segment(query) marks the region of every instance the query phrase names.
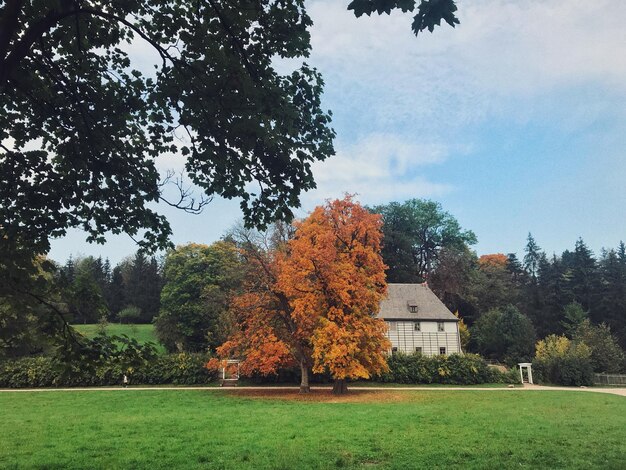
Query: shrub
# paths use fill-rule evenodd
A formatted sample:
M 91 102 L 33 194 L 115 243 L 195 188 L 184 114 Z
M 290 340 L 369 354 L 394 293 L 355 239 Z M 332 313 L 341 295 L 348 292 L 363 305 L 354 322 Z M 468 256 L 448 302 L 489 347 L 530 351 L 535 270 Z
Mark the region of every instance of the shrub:
M 489 383 L 514 384 L 520 384 L 520 373 L 518 367 L 514 367 L 506 371 L 502 371 L 498 369 L 493 367 L 489 367 L 490 378 L 489 379 Z
M 606 324 L 594 325 L 593 326 L 588 319 L 581 322 L 574 335 L 574 339 L 587 345 L 591 350 L 591 361 L 594 372 L 605 373 L 619 373 L 623 367 L 625 356 L 616 339 L 612 334 L 610 329 Z
M 509 374 L 491 370 L 480 356 L 472 354 L 454 354 L 447 356 L 443 355 L 429 357 L 418 353 L 410 355 L 398 354 L 388 357 L 389 372 L 375 378 L 383 382 L 410 384 L 433 384 L 468 385 L 495 382 L 500 383 L 519 383 L 519 377 L 513 377 Z
M 121 323 L 136 323 L 141 319 L 142 315 L 141 309 L 132 305 L 130 305 L 120 311 L 117 315 L 117 317 Z
M 534 375 L 538 382 L 545 382 L 569 386 L 593 385 L 593 369 L 591 359 L 591 350 L 586 344 L 579 342 L 574 342 L 563 336 L 550 335 L 537 343 L 535 359 L 533 363 Z
M 141 345 L 135 340 L 125 336 L 113 337 L 100 335 L 88 342 L 89 348 L 80 348 L 76 351 L 66 350 L 64 357 L 53 357 L 47 356 L 31 357 L 0 363 L 0 388 L 18 388 L 92 386 L 119 385 L 124 374 L 128 376 L 132 384 L 178 384 L 185 385 L 209 383 L 215 375 L 204 367 L 210 356 L 205 353 L 186 353 L 157 356 L 151 344 Z
M 159 356 L 157 360 L 149 364 L 147 368 L 139 373 L 134 377 L 130 378 L 136 382 L 139 378 L 139 383 L 150 384 L 172 384 L 183 385 L 206 384 L 211 382 L 216 375 L 205 367 L 211 356 L 205 353 L 180 353 Z

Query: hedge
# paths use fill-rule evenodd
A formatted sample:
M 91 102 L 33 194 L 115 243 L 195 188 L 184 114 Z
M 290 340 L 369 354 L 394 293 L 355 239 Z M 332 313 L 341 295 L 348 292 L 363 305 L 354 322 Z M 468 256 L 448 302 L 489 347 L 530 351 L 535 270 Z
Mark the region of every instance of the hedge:
M 594 379 L 593 368 L 589 358 L 570 355 L 567 356 L 545 359 L 535 359 L 533 362 L 533 375 L 537 383 L 548 383 L 567 386 L 588 386 L 593 385 Z
M 505 373 L 489 367 L 483 358 L 474 354 L 464 354 L 440 355 L 430 357 L 417 353 L 412 355 L 396 354 L 388 358 L 389 372 L 373 379 L 375 380 L 390 383 L 413 384 L 433 384 L 470 385 L 488 383 L 519 383 L 519 375 L 515 369 Z
M 0 388 L 72 387 L 120 385 L 124 374 L 128 376 L 131 384 L 168 384 L 189 385 L 210 383 L 215 377 L 213 372 L 208 370 L 203 366 L 209 361 L 209 355 L 201 353 L 182 353 L 176 354 L 162 355 L 133 368 L 120 365 L 119 361 L 107 360 L 90 368 L 65 367 L 61 361 L 48 356 L 30 357 L 0 363 Z
M 134 367 L 121 366 L 119 360 L 107 359 L 91 368 L 70 367 L 70 373 L 61 361 L 47 356 L 24 358 L 0 363 L 0 388 L 72 387 L 121 385 L 123 374 L 128 374 L 131 384 L 142 385 L 174 384 L 183 385 L 207 384 L 215 379 L 215 374 L 204 367 L 210 358 L 208 354 L 198 353 L 181 353 L 179 354 L 161 355 Z M 480 356 L 472 354 L 427 357 L 420 354 L 409 355 L 397 354 L 388 358 L 390 371 L 378 377 L 373 377 L 373 380 L 389 383 L 469 385 L 487 383 L 519 383 L 519 372 L 515 369 L 505 373 L 487 366 L 486 362 Z M 252 382 L 299 382 L 299 374 L 295 370 L 270 379 L 252 378 Z M 325 375 L 315 375 L 311 381 L 324 383 L 332 380 Z

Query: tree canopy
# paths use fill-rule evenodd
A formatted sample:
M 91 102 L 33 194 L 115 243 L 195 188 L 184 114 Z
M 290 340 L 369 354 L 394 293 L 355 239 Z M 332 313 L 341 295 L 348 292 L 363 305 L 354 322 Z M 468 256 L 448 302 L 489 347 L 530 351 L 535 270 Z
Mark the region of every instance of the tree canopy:
M 226 333 L 223 323 L 224 316 L 228 307 L 230 298 L 238 288 L 241 268 L 236 248 L 232 243 L 225 241 L 218 241 L 209 246 L 192 243 L 178 247 L 167 254 L 164 266 L 164 286 L 161 292 L 161 310 L 155 321 L 157 337 L 168 351 L 198 351 L 213 350 L 224 341 Z
M 190 179 L 210 196 L 240 197 L 245 219 L 261 225 L 276 218 L 290 217 L 292 206 L 298 206 L 300 192 L 314 187 L 310 164 L 333 154 L 330 115 L 320 107 L 323 80 L 316 70 L 304 64 L 290 74 L 280 75 L 273 66 L 273 58 L 306 58 L 310 49 L 308 27 L 312 24 L 301 1 L 243 0 L 236 2 L 167 2 L 162 0 L 84 1 L 7 0 L 0 11 L 0 110 L 1 174 L 0 235 L 46 252 L 49 237 L 63 235 L 68 227 L 82 227 L 93 241 L 103 241 L 105 232 L 128 233 L 144 246 L 167 247 L 170 228 L 165 218 L 155 212 L 150 203 L 161 200 L 193 212 L 202 205 L 187 199 L 170 201 L 163 192 L 154 158 L 175 152 L 183 156 Z M 130 43 L 148 45 L 161 59 L 153 73 L 137 69 L 128 52 Z M 248 187 L 254 181 L 258 189 Z
M 336 381 L 335 392 L 346 392 L 345 378 L 367 378 L 386 369 L 385 353 L 389 348 L 384 321 L 375 317 L 385 292 L 384 266 L 380 253 L 381 231 L 380 219 L 347 197 L 318 207 L 303 221 L 295 224 L 295 231 L 287 241 L 267 243 L 276 237 L 253 237 L 245 235 L 242 254 L 248 260 L 249 272 L 245 279 L 243 293 L 234 300 L 234 310 L 237 326 L 232 336 L 217 350 L 221 358 L 234 356 L 243 358 L 242 373 L 275 374 L 279 368 L 299 364 L 302 374 L 301 391 L 308 391 L 308 370 L 319 373 L 329 373 Z
M 180 179 L 160 175 L 154 160 L 166 154 L 179 155 L 192 182 L 201 188 L 209 199 L 214 195 L 239 198 L 246 223 L 262 226 L 276 219 L 290 219 L 302 192 L 315 187 L 310 164 L 334 154 L 330 113 L 321 107 L 323 80 L 317 70 L 303 63 L 290 73 L 282 74 L 275 69 L 275 58 L 306 59 L 310 52 L 310 20 L 302 0 L 249 0 L 196 2 L 155 0 L 59 0 L 7 0 L 0 3 L 0 174 L 0 242 L 15 261 L 18 245 L 43 254 L 49 247 L 49 238 L 62 236 L 70 226 L 85 229 L 90 241 L 104 242 L 106 232 L 130 234 L 143 248 L 169 248 L 170 227 L 165 217 L 155 211 L 153 203 L 159 201 L 193 212 L 201 210 L 207 199 L 194 200 Z M 453 26 L 457 23 L 454 0 L 353 1 L 346 6 L 356 14 L 388 13 L 393 9 L 416 12 L 414 31 L 431 30 L 443 19 Z M 152 71 L 141 70 L 128 51 L 138 45 L 151 49 L 159 60 Z M 168 196 L 163 181 L 173 182 L 178 186 L 177 197 Z
M 530 360 L 533 356 L 535 348 L 535 331 L 531 321 L 514 306 L 509 305 L 498 309 L 493 309 L 481 316 L 472 329 L 472 340 L 480 353 L 492 359 L 506 362 L 511 365 Z
M 434 201 L 419 199 L 412 199 L 401 203 L 393 202 L 371 208 L 372 212 L 382 215 L 384 236 L 382 253 L 384 260 L 388 267 L 387 278 L 389 282 L 422 282 L 435 270 L 444 249 L 462 249 L 476 243 L 476 235 L 471 231 L 462 229 L 455 217 L 443 210 L 440 204 Z
M 297 224 L 294 238 L 289 243 L 290 253 L 284 264 L 280 284 L 291 300 L 294 316 L 304 319 L 318 317 L 319 321 L 311 339 L 313 363 L 313 372 L 322 373 L 327 372 L 336 380 L 335 393 L 345 392 L 345 379 L 364 378 L 387 370 L 385 354 L 390 348 L 384 321 L 375 317 L 386 293 L 385 268 L 380 252 L 382 237 L 380 216 L 372 214 L 347 197 L 316 208 L 302 223 Z

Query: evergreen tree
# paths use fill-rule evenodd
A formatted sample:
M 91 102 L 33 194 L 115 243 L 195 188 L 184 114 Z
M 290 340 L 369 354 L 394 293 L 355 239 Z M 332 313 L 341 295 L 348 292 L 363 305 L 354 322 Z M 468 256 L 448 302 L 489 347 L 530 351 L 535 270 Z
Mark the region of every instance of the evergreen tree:
M 135 306 L 142 312 L 139 321 L 142 323 L 150 323 L 158 314 L 160 306 L 160 297 L 162 282 L 158 264 L 155 258 L 149 259 L 141 253 L 137 252 L 130 262 L 126 264 L 125 289 L 125 294 L 126 306 Z
M 561 260 L 555 254 L 550 261 L 545 254 L 542 254 L 538 267 L 538 273 L 536 290 L 531 286 L 530 288 L 534 296 L 534 303 L 528 307 L 528 311 L 537 331 L 539 337 L 544 337 L 550 334 L 561 334 L 563 330 L 561 323 L 563 308 L 567 304 L 572 300 L 571 295 L 568 291 L 568 275 Z
M 531 318 L 536 328 L 540 331 L 546 330 L 550 315 L 545 309 L 545 303 L 540 291 L 540 287 L 538 283 L 538 278 L 541 270 L 547 269 L 547 257 L 536 242 L 531 233 L 529 233 L 527 239 L 527 243 L 524 250 L 525 254 L 523 259 L 524 277 L 524 281 L 521 287 L 523 293 L 522 298 L 521 307 L 526 314 Z
M 565 333 L 569 338 L 573 338 L 581 325 L 586 320 L 588 320 L 588 314 L 584 310 L 580 304 L 576 302 L 573 302 L 565 306 L 564 311 L 564 317 L 561 323 L 564 329 Z
M 61 268 L 60 273 L 60 277 L 62 281 L 64 286 L 70 286 L 74 282 L 75 274 L 75 264 L 71 254 L 65 265 Z
M 603 250 L 601 258 L 599 262 L 600 290 L 597 296 L 598 300 L 596 308 L 596 321 L 606 322 L 616 334 L 621 344 L 626 344 L 626 262 L 623 257 L 623 246 L 619 246 L 617 250 Z
M 598 312 L 596 305 L 593 301 L 595 292 L 598 287 L 597 282 L 597 269 L 596 262 L 591 251 L 580 237 L 576 242 L 574 251 L 571 257 L 567 257 L 570 264 L 569 267 L 571 273 L 570 284 L 570 289 L 575 300 L 580 303 L 585 310 L 590 311 L 592 319 L 596 322 Z
M 107 314 L 107 307 L 103 295 L 102 287 L 99 282 L 102 276 L 101 265 L 94 257 L 87 257 L 78 261 L 76 265 L 75 276 L 68 293 L 69 309 L 73 317 L 73 321 L 77 323 L 95 323 L 103 316 Z
M 527 243 L 524 251 L 526 253 L 523 260 L 524 262 L 524 267 L 529 276 L 534 280 L 536 280 L 538 272 L 540 259 L 541 259 L 542 252 L 540 247 L 536 242 L 531 233 L 529 233 L 527 239 Z
M 125 287 L 122 273 L 122 269 L 119 264 L 113 269 L 110 283 L 106 295 L 106 299 L 112 318 L 117 318 L 117 314 L 123 309 L 126 304 L 126 298 Z

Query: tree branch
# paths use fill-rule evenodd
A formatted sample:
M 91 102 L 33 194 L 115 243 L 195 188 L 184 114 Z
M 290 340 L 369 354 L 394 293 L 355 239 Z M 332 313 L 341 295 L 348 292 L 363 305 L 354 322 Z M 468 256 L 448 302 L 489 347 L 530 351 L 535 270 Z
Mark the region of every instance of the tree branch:
M 7 80 L 17 66 L 28 54 L 33 44 L 41 38 L 43 34 L 51 29 L 63 19 L 76 14 L 76 10 L 66 10 L 60 11 L 56 9 L 52 9 L 41 19 L 28 28 L 20 40 L 12 51 L 6 58 L 0 71 L 0 87 L 4 87 Z
M 22 5 L 23 0 L 7 0 L 0 24 L 0 60 L 1 68 L 5 67 L 4 63 L 5 57 L 12 39 L 19 24 L 18 20 Z

